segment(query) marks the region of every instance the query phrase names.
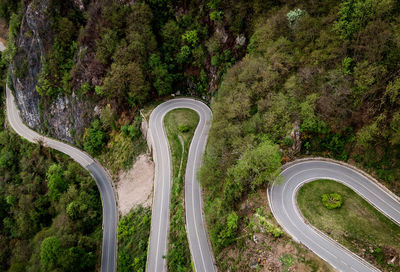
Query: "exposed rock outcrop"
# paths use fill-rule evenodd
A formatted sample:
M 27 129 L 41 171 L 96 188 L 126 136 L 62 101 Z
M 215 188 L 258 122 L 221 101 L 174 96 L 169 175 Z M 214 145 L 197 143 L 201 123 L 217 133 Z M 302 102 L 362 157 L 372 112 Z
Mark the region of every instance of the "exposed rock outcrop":
M 16 100 L 20 110 L 23 119 L 29 127 L 40 132 L 47 132 L 54 137 L 71 143 L 75 142 L 74 135 L 82 136 L 84 132 L 84 128 L 88 126 L 93 112 L 93 105 L 89 102 L 79 98 L 73 94 L 71 95 L 60 94 L 50 105 L 41 105 L 41 98 L 39 94 L 36 90 L 39 74 L 46 57 L 46 53 L 53 43 L 52 39 L 51 22 L 49 17 L 50 11 L 50 0 L 33 0 L 26 8 L 21 23 L 20 31 L 16 40 L 16 44 L 18 51 L 10 66 L 10 73 Z

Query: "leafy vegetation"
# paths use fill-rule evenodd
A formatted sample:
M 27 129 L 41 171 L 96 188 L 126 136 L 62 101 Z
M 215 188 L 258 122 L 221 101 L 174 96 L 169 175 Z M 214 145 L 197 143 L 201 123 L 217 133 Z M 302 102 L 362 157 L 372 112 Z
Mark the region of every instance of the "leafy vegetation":
M 398 194 L 400 185 L 397 181 L 400 176 L 398 156 L 400 150 L 397 141 L 397 118 L 400 104 L 396 102 L 399 98 L 396 85 L 398 75 L 400 50 L 398 36 L 399 22 L 394 19 L 398 14 L 398 4 L 393 1 L 372 1 L 321 1 L 315 5 L 310 2 L 297 3 L 285 1 L 272 3 L 256 12 L 244 24 L 244 29 L 248 29 L 247 55 L 228 69 L 222 78 L 212 104 L 213 120 L 203 166 L 199 176 L 206 193 L 205 212 L 213 247 L 218 261 L 229 252 L 230 245 L 218 242 L 219 235 L 227 223 L 227 215 L 234 211 L 239 217 L 238 221 L 244 220 L 238 212 L 246 195 L 265 185 L 275 177 L 280 163 L 305 155 L 321 155 L 351 162 L 374 173 Z M 264 145 L 276 151 L 276 156 L 270 156 L 263 161 Z M 218 44 L 209 42 L 209 49 L 218 49 Z M 212 9 L 220 11 L 225 1 L 220 1 L 220 6 Z M 271 170 L 260 165 L 268 161 Z M 224 9 L 223 22 L 229 12 Z M 243 2 L 237 1 L 236 6 L 244 6 Z M 317 202 L 322 206 L 319 193 Z M 256 8 L 256 2 L 249 1 Z M 266 168 L 266 175 L 260 174 Z
M 92 122 L 92 126 L 89 130 L 88 134 L 84 139 L 84 149 L 88 152 L 93 156 L 98 155 L 103 149 L 105 145 L 107 140 L 107 136 L 108 136 L 104 130 L 101 125 L 100 120 L 97 119 Z
M 263 232 L 270 233 L 276 238 L 283 236 L 283 232 L 279 227 L 275 227 L 274 224 L 269 221 L 265 215 L 264 208 L 263 210 L 261 207 L 256 209 L 256 211 L 249 221 L 249 229 L 253 232 Z
M 144 272 L 146 268 L 147 253 L 148 247 L 148 241 L 150 233 L 151 213 L 151 209 L 140 206 L 131 210 L 127 215 L 120 219 L 118 227 L 118 264 L 117 268 L 119 272 L 129 272 L 131 271 Z
M 101 253 L 102 219 L 100 195 L 94 181 L 86 171 L 65 156 L 55 151 L 22 140 L 12 132 L 2 129 L 0 133 L 0 233 L 1 238 L 0 249 L 0 270 L 5 271 L 94 271 L 98 268 Z M 1 121 L 5 120 L 4 114 L 1 114 Z
M 77 143 L 96 156 L 114 173 L 129 166 L 137 153 L 145 148 L 138 129 L 138 110 L 148 103 L 176 92 L 200 96 L 211 102 L 214 116 L 203 168 L 198 175 L 205 191 L 205 211 L 211 239 L 218 261 L 234 246 L 240 247 L 243 239 L 237 239 L 246 216 L 239 211 L 242 201 L 278 177 L 280 163 L 305 155 L 320 155 L 350 162 L 372 173 L 394 192 L 400 194 L 400 160 L 400 117 L 399 74 L 400 42 L 399 2 L 394 0 L 292 1 L 233 0 L 187 1 L 161 1 L 147 0 L 130 3 L 126 1 L 82 1 L 84 8 L 80 9 L 70 1 L 57 1 L 53 0 L 49 9 L 51 20 L 45 46 L 45 54 L 37 88 L 42 97 L 41 109 L 46 109 L 56 96 L 75 94 L 80 98 L 96 104 L 100 110 L 88 118 L 92 121 L 90 128 L 76 136 Z M 2 56 L 2 67 L 12 60 L 19 49 L 14 45 L 27 2 L 0 0 L 0 15 L 9 21 L 10 37 L 7 51 Z M 19 76 L 29 75 L 30 64 L 22 61 L 15 72 Z M 52 202 L 65 193 L 62 184 L 55 183 Z M 8 154 L 4 154 L 0 164 L 9 167 Z M 385 250 L 381 248 L 374 253 L 380 257 Z M 185 134 L 183 126 L 180 133 Z
M 390 263 L 394 256 L 397 256 L 400 251 L 400 227 L 394 223 L 346 186 L 331 180 L 318 180 L 306 184 L 300 188 L 297 198 L 300 209 L 306 219 L 313 225 L 352 251 L 381 269 L 387 271 L 396 271 L 400 269 L 397 262 Z M 340 209 L 327 209 L 321 202 L 321 195 L 332 195 L 331 192 L 335 192 L 335 199 L 339 194 L 345 200 Z
M 328 209 L 336 209 L 341 207 L 343 203 L 343 200 L 341 195 L 337 193 L 332 193 L 328 194 L 325 194 L 321 195 L 321 200 L 324 206 Z
M 192 271 L 190 250 L 187 238 L 185 223 L 184 194 L 184 178 L 189 148 L 194 132 L 199 120 L 198 114 L 192 110 L 186 109 L 178 109 L 168 112 L 164 118 L 164 124 L 169 143 L 171 154 L 173 170 L 173 181 L 171 193 L 170 216 L 169 241 L 167 260 L 169 271 Z

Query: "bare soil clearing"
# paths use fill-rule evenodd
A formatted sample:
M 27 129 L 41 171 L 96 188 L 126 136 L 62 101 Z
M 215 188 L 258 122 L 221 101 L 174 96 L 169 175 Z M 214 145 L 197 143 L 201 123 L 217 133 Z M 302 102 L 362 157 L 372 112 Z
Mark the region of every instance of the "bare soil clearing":
M 148 154 L 141 154 L 137 159 L 132 168 L 126 172 L 121 171 L 119 177 L 117 185 L 117 190 L 119 206 L 119 210 L 123 216 L 127 214 L 131 209 L 139 205 L 146 207 L 151 206 L 152 202 L 153 187 L 154 173 L 154 164 L 150 158 Z

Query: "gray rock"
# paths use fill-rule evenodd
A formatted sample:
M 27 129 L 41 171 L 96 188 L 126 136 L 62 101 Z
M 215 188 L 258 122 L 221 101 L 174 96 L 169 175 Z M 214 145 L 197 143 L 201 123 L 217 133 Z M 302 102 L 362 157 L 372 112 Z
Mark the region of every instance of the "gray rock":
M 242 34 L 241 34 L 237 36 L 235 40 L 235 44 L 241 46 L 243 46 L 246 42 L 246 37 Z
M 83 135 L 85 127 L 89 125 L 90 121 L 93 116 L 93 107 L 90 102 L 77 96 L 73 93 L 72 95 L 61 94 L 49 105 L 43 105 L 40 111 L 39 107 L 41 99 L 40 95 L 36 90 L 39 75 L 42 68 L 42 63 L 45 59 L 46 53 L 53 44 L 52 35 L 50 29 L 50 25 L 49 10 L 50 0 L 33 0 L 27 7 L 22 19 L 20 31 L 16 39 L 16 45 L 19 50 L 10 65 L 10 73 L 17 104 L 20 109 L 21 115 L 26 124 L 33 129 L 42 132 L 46 130 L 51 136 L 71 143 L 75 143 L 74 134 L 79 137 Z M 15 73 L 23 69 L 24 73 Z

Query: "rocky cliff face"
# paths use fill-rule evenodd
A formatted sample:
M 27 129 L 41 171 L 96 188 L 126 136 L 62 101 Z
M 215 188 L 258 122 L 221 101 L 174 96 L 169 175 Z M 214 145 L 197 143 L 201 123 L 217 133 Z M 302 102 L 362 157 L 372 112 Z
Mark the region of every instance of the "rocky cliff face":
M 53 137 L 72 143 L 75 142 L 74 135 L 81 136 L 84 132 L 84 128 L 88 126 L 93 112 L 93 105 L 86 101 L 83 101 L 73 94 L 69 96 L 61 94 L 49 105 L 45 106 L 41 105 L 41 98 L 36 89 L 39 74 L 48 49 L 52 46 L 52 41 L 50 25 L 49 10 L 50 0 L 33 0 L 27 7 L 24 13 L 21 23 L 20 32 L 16 40 L 16 44 L 18 51 L 13 61 L 10 66 L 11 73 L 11 77 L 17 102 L 23 119 L 30 128 L 42 132 L 47 131 Z

